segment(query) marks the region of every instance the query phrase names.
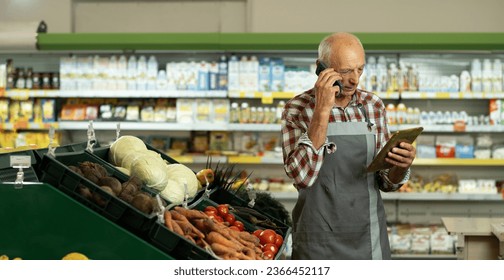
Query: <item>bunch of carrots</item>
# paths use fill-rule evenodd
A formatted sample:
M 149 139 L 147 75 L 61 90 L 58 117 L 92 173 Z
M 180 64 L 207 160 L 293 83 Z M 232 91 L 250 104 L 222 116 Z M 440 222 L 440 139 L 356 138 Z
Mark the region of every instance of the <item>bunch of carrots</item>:
M 204 212 L 194 209 L 187 209 L 176 205 L 172 210 L 165 210 L 164 217 L 165 226 L 170 230 L 184 237 L 204 249 L 211 249 L 219 258 L 227 260 L 258 260 L 271 259 L 264 255 L 261 249 L 259 238 L 248 232 L 232 230 L 223 223 L 220 223 L 208 217 Z

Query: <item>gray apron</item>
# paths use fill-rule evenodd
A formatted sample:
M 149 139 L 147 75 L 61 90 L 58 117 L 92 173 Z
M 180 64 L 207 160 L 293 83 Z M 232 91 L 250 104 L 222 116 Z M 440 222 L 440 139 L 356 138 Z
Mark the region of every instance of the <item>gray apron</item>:
M 292 259 L 390 259 L 390 250 L 387 232 L 385 213 L 378 186 L 375 183 L 375 174 L 366 172 L 366 167 L 372 160 L 376 151 L 375 130 L 361 106 L 367 122 L 343 122 L 329 123 L 327 133 L 328 140 L 335 143 L 338 149 L 332 154 L 326 154 L 319 174 L 314 184 L 308 188 L 300 189 L 297 202 L 293 210 L 293 242 Z

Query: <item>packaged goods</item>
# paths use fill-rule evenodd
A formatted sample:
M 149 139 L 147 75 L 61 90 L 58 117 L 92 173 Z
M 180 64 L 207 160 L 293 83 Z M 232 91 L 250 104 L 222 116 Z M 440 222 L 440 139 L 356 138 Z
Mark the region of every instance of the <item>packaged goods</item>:
M 455 156 L 455 152 L 456 140 L 454 137 L 450 136 L 437 136 L 436 139 L 436 157 L 439 158 L 454 158 Z
M 278 92 L 284 91 L 284 78 L 285 66 L 283 60 L 279 58 L 272 58 L 271 61 L 271 91 L 280 91 Z
M 226 56 L 221 56 L 218 66 L 218 82 L 217 89 L 220 90 L 227 90 L 228 88 L 228 64 Z
M 456 145 L 455 150 L 456 158 L 474 158 L 474 141 L 472 137 L 470 136 L 457 136 L 456 139 Z
M 193 123 L 193 114 L 195 111 L 194 104 L 195 106 L 194 100 L 188 99 L 177 99 L 176 103 L 177 113 L 177 122 L 180 123 Z
M 206 99 L 196 99 L 196 107 L 195 122 L 209 122 L 212 120 L 212 116 L 213 106 L 212 100 Z
M 262 57 L 259 61 L 259 90 L 262 91 L 271 91 L 271 77 L 272 79 L 271 72 L 271 62 L 269 57 Z

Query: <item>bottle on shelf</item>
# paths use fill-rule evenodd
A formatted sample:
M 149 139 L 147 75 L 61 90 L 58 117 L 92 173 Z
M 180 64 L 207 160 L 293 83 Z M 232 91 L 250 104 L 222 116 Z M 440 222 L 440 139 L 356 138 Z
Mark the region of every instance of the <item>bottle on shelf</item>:
M 25 83 L 25 88 L 28 89 L 33 89 L 33 69 L 34 68 L 30 67 L 27 69 Z
M 16 68 L 17 70 L 17 77 L 16 81 L 15 88 L 20 89 L 24 89 L 26 84 L 25 75 L 24 69 L 22 68 Z
M 275 123 L 281 123 L 281 119 L 284 107 L 285 107 L 285 101 L 281 100 L 278 104 L 276 108 L 276 116 Z
M 239 123 L 240 119 L 240 110 L 239 106 L 237 102 L 233 102 L 231 105 L 230 114 L 230 123 Z

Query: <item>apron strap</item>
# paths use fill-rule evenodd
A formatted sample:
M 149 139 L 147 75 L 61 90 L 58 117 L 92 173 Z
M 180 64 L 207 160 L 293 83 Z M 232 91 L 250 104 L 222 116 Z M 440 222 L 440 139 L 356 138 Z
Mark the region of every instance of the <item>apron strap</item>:
M 359 103 L 357 107 L 358 107 L 361 112 L 364 116 L 365 120 L 367 123 L 368 130 L 371 131 L 371 129 L 374 124 L 370 122 L 370 120 L 366 111 L 362 104 L 363 103 Z

